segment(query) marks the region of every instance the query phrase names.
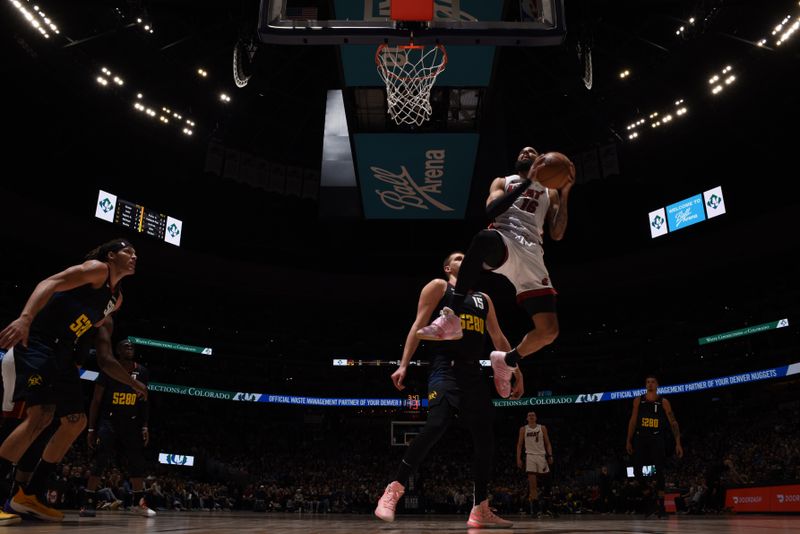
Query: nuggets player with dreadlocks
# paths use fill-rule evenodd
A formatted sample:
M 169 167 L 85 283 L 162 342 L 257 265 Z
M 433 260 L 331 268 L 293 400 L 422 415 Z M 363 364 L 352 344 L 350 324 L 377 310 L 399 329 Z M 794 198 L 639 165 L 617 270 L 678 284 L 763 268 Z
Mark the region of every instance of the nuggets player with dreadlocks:
M 146 387 L 131 377 L 113 357 L 110 344 L 113 327 L 111 315 L 122 303 L 121 280 L 135 272 L 137 257 L 134 247 L 126 239 L 116 239 L 97 247 L 87 255 L 86 261 L 42 280 L 35 288 L 19 316 L 0 332 L 0 349 L 10 349 L 6 357 L 13 353 L 15 378 L 13 400 L 25 400 L 26 417 L 0 445 L 0 477 L 5 477 L 39 435 L 58 417 L 60 424 L 47 444 L 27 484 L 13 495 L 9 504 L 16 513 L 29 514 L 46 521 L 62 521 L 64 514 L 41 503 L 38 496 L 44 492 L 46 482 L 71 445 L 86 427 L 82 389 L 74 348 L 83 336 L 95 334 L 98 364 L 105 372 L 132 387 L 140 395 L 147 396 Z M 2 513 L 0 523 L 17 521 L 18 515 Z

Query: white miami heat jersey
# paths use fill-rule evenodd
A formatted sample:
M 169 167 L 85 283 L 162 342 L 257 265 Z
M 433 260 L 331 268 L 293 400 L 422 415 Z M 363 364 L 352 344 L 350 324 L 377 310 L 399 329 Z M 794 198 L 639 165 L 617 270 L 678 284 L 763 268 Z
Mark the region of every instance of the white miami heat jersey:
M 536 424 L 536 427 L 525 426 L 525 449 L 527 454 L 546 455 L 543 433 L 541 425 Z
M 512 238 L 526 245 L 522 240 L 541 245 L 543 240 L 544 226 L 550 203 L 547 188 L 538 182 L 533 181 L 526 191 L 520 196 L 508 210 L 496 217 L 491 227 Z M 508 192 L 515 188 L 522 180 L 518 174 L 505 177 L 504 190 Z

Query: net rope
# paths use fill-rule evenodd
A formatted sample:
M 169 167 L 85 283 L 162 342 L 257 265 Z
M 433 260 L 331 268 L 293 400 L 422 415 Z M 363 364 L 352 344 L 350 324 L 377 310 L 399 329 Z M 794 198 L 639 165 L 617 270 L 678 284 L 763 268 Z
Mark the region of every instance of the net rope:
M 430 119 L 432 112 L 430 101 L 431 90 L 439 74 L 444 71 L 447 61 L 447 55 L 444 46 L 438 44 L 432 47 L 390 47 L 381 44 L 376 53 L 377 71 L 386 85 L 387 97 L 387 111 L 396 124 L 419 125 Z

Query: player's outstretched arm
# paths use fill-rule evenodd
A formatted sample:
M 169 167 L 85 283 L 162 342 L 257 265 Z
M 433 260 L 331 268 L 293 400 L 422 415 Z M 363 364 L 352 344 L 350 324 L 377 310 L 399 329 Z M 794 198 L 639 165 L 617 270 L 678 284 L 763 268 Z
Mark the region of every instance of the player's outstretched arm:
M 141 398 L 146 399 L 148 392 L 146 386 L 130 376 L 125 369 L 113 355 L 111 347 L 111 343 L 113 328 L 113 320 L 109 314 L 98 327 L 98 331 L 95 342 L 96 343 L 97 361 L 101 370 L 111 378 L 119 382 L 130 386 Z
M 0 333 L 0 348 L 9 349 L 20 343 L 27 346 L 29 332 L 32 321 L 56 292 L 69 290 L 90 283 L 94 285 L 102 284 L 108 275 L 108 266 L 102 262 L 95 260 L 90 260 L 79 265 L 75 265 L 49 277 L 38 284 L 27 301 L 19 317 L 13 321 L 4 329 Z
M 392 381 L 397 389 L 402 391 L 405 387 L 404 382 L 408 366 L 419 345 L 419 341 L 416 336 L 416 332 L 427 324 L 437 305 L 447 289 L 447 282 L 442 279 L 435 279 L 428 283 L 422 290 L 419 298 L 416 318 L 409 331 L 403 349 L 403 354 L 398 368 L 391 376 Z

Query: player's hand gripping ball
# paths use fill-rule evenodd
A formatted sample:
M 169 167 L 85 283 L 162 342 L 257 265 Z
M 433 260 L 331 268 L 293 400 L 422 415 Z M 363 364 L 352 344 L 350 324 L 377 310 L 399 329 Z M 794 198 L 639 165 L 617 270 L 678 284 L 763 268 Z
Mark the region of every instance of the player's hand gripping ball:
M 539 182 L 545 187 L 553 189 L 559 189 L 563 187 L 570 181 L 574 179 L 575 171 L 574 164 L 564 154 L 557 152 L 549 152 L 540 156 L 540 157 L 531 169 L 529 177 Z

